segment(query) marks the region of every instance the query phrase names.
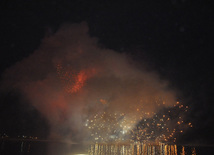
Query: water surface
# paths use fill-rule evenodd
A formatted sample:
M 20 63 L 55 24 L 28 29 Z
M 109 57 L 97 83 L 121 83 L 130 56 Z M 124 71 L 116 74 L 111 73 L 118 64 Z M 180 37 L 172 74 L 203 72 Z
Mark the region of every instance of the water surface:
M 170 145 L 161 143 L 157 144 L 73 144 L 57 142 L 44 142 L 14 141 L 1 141 L 0 155 L 79 155 L 83 154 L 88 155 L 208 155 L 213 153 L 214 147 L 198 146 L 192 146 Z

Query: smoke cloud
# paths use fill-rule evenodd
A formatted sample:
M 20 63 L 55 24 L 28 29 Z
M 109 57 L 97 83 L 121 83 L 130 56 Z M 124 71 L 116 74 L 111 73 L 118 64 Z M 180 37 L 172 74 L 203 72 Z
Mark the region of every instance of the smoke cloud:
M 19 62 L 10 68 L 6 70 L 3 76 L 3 81 L 5 88 L 18 90 L 41 114 L 47 118 L 51 126 L 51 132 L 50 137 L 55 138 L 59 138 L 75 140 L 85 140 L 91 138 L 84 127 L 86 122 L 97 114 L 105 112 L 115 114 L 113 113 L 122 114 L 127 119 L 138 121 L 144 117 L 150 117 L 153 113 L 158 111 L 163 106 L 172 106 L 176 101 L 175 92 L 168 89 L 167 82 L 160 79 L 155 72 L 149 72 L 142 68 L 140 69 L 135 66 L 130 57 L 123 53 L 119 53 L 109 49 L 105 49 L 98 46 L 98 39 L 90 37 L 88 33 L 89 29 L 85 22 L 78 24 L 64 24 L 56 33 L 51 36 L 44 38 L 40 46 L 33 54 Z M 146 113 L 151 113 L 145 116 L 141 114 L 142 109 Z

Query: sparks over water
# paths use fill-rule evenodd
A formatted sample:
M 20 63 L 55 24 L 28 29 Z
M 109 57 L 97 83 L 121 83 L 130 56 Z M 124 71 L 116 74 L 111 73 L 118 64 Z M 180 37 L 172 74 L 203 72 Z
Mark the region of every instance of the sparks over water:
M 147 71 L 144 67 L 140 67 L 132 59 L 132 58 L 124 53 L 120 53 L 113 50 L 105 49 L 100 47 L 96 38 L 92 38 L 88 33 L 88 28 L 85 22 L 80 24 L 65 24 L 53 35 L 43 39 L 41 46 L 31 55 L 10 68 L 5 72 L 3 78 L 4 88 L 16 90 L 48 120 L 51 127 L 50 137 L 75 141 L 80 142 L 122 142 L 169 141 L 175 141 L 175 134 L 184 132 L 185 126 L 192 126 L 191 122 L 185 122 L 182 114 L 188 110 L 188 107 L 180 103 L 176 103 L 176 92 L 168 88 L 168 82 L 159 78 L 158 74 L 154 71 Z
M 130 143 L 135 142 L 146 143 L 157 142 L 155 143 L 162 142 L 176 142 L 176 135 L 181 133 L 189 127 L 193 127 L 191 122 L 185 122 L 180 114 L 187 112 L 188 106 L 185 107 L 178 102 L 173 108 L 167 108 L 163 109 L 157 113 L 152 112 L 152 114 L 143 111 L 143 110 L 136 109 L 136 113 L 138 113 L 139 118 L 133 118 L 131 119 L 123 113 L 111 113 L 106 112 L 100 113 L 95 114 L 94 117 L 90 118 L 85 121 L 85 127 L 89 130 L 91 137 L 91 141 L 100 143 L 107 142 L 126 142 Z M 149 116 L 152 115 L 152 117 Z

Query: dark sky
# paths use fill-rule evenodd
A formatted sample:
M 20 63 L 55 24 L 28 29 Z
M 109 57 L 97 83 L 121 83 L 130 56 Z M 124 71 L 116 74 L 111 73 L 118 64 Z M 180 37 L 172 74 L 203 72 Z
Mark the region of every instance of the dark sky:
M 33 51 L 39 47 L 42 38 L 46 35 L 53 33 L 58 29 L 60 25 L 67 22 L 72 23 L 84 21 L 88 23 L 91 35 L 99 38 L 100 44 L 105 47 L 130 54 L 137 61 L 142 63 L 146 62 L 153 69 L 160 73 L 161 77 L 170 81 L 172 87 L 178 89 L 181 93 L 181 100 L 186 104 L 191 106 L 191 111 L 188 118 L 192 119 L 195 126 L 184 138 L 199 142 L 208 144 L 214 142 L 211 136 L 213 129 L 214 117 L 213 112 L 214 108 L 213 101 L 213 79 L 211 75 L 213 71 L 213 58 L 212 54 L 213 48 L 213 34 L 214 21 L 213 6 L 210 0 L 202 1 L 179 0 L 163 1 L 153 1 L 147 0 L 143 1 L 117 2 L 104 1 L 100 2 L 78 0 L 74 1 L 64 0 L 43 1 L 25 0 L 10 1 L 2 0 L 0 5 L 1 9 L 0 18 L 1 23 L 0 26 L 1 30 L 0 34 L 1 44 L 0 49 L 1 53 L 0 62 L 0 71 L 1 75 L 5 69 L 13 65 L 17 62 L 30 55 Z M 1 94 L 1 124 L 5 124 L 4 119 L 16 111 L 19 120 L 23 120 L 22 116 L 18 113 L 29 113 L 33 110 L 36 117 L 40 117 L 38 113 L 30 107 L 25 109 L 19 109 L 19 104 L 10 105 L 19 98 L 11 92 L 7 94 Z M 42 123 L 45 124 L 45 120 L 41 119 L 41 121 L 34 122 L 30 125 Z M 13 126 L 6 123 L 4 130 Z M 23 126 L 26 126 L 28 119 Z M 14 118 L 10 117 L 12 122 Z

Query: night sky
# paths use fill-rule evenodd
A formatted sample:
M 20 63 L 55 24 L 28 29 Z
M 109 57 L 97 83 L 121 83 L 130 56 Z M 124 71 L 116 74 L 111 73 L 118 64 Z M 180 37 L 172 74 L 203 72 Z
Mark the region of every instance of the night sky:
M 0 26 L 1 30 L 0 35 L 1 42 L 0 73 L 3 74 L 5 70 L 33 53 L 39 46 L 44 37 L 55 33 L 63 23 L 74 23 L 87 22 L 90 35 L 99 39 L 99 43 L 101 47 L 115 50 L 121 53 L 126 53 L 132 57 L 134 61 L 141 65 L 146 65 L 149 70 L 154 70 L 159 73 L 161 78 L 170 81 L 170 87 L 179 91 L 179 100 L 186 105 L 190 106 L 190 111 L 187 118 L 193 123 L 194 127 L 182 135 L 181 141 L 202 144 L 214 144 L 213 136 L 214 125 L 213 85 L 213 60 L 212 51 L 214 50 L 213 43 L 213 36 L 214 20 L 213 6 L 209 0 L 205 1 L 173 0 L 163 2 L 146 0 L 138 2 L 129 1 L 119 2 L 104 1 L 100 2 L 78 0 L 74 1 L 64 0 L 66 1 L 44 1 L 24 0 L 10 1 L 2 0 L 0 6 Z M 0 115 L 0 134 L 5 132 L 11 135 L 24 134 L 33 134 L 45 137 L 48 132 L 48 122 L 41 116 L 37 110 L 28 104 L 15 91 L 1 92 Z

